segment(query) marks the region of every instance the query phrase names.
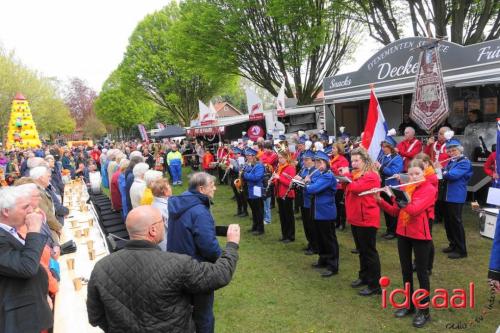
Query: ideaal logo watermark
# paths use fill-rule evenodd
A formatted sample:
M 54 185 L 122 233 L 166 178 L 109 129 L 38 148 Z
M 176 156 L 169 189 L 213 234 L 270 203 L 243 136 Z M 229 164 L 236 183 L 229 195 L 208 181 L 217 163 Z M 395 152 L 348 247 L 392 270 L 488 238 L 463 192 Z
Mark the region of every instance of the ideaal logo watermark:
M 405 289 L 396 288 L 389 293 L 389 298 L 387 298 L 388 294 L 387 288 L 391 282 L 390 278 L 384 276 L 380 278 L 379 283 L 382 289 L 382 301 L 381 306 L 385 309 L 388 305 L 388 300 L 392 307 L 397 309 L 406 308 L 410 308 L 411 301 L 416 309 L 423 309 L 431 307 L 437 309 L 441 309 L 452 308 L 456 309 L 475 308 L 475 286 L 474 282 L 470 282 L 468 288 L 458 289 L 453 289 L 451 294 L 445 289 L 441 288 L 435 289 L 433 295 L 428 291 L 424 289 L 417 289 L 410 296 L 410 283 L 405 283 Z M 466 329 L 476 326 L 481 323 L 492 310 L 495 303 L 495 289 L 492 283 L 490 283 L 489 293 L 487 305 L 482 308 L 480 314 L 467 321 L 460 321 L 446 324 L 446 329 Z M 404 300 L 400 302 L 396 302 L 397 295 L 402 295 Z M 427 299 L 430 301 L 422 302 Z

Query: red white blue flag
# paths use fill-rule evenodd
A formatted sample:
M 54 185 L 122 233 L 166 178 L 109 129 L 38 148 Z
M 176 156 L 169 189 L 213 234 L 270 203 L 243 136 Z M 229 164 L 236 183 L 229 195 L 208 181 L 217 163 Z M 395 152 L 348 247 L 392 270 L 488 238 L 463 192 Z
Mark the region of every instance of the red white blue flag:
M 368 113 L 364 131 L 362 141 L 362 146 L 368 151 L 369 155 L 373 161 L 377 161 L 378 158 L 381 151 L 381 143 L 386 137 L 388 130 L 387 125 L 377 98 L 373 89 L 372 88 L 370 95 L 370 99 Z

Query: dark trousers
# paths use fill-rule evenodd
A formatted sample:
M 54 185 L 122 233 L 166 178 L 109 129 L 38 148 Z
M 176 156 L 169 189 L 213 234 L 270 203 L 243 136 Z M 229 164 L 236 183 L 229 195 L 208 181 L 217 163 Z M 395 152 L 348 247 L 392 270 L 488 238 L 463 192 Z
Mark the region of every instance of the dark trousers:
M 302 191 L 298 190 L 300 191 L 295 191 L 296 196 L 295 194 L 294 205 L 294 213 L 298 213 L 299 211 L 299 207 L 302 205 L 303 201 L 303 195 Z
M 457 203 L 445 202 L 444 217 L 445 229 L 447 237 L 449 242 L 449 246 L 453 248 L 457 252 L 465 255 L 467 254 L 465 232 L 462 219 L 462 213 L 463 203 Z
M 234 180 L 238 178 L 236 177 L 231 177 L 230 182 L 233 193 L 236 199 L 237 205 L 237 214 L 243 213 L 247 213 L 248 208 L 247 207 L 247 202 L 246 197 L 244 192 L 238 192 L 234 184 Z
M 444 219 L 444 212 L 446 208 L 445 207 L 445 202 L 441 200 L 437 200 L 435 204 L 435 209 L 434 207 L 435 215 L 435 223 L 439 223 L 443 221 Z
M 314 225 L 316 229 L 318 237 L 318 250 L 319 258 L 318 263 L 326 265 L 327 269 L 334 272 L 337 272 L 339 267 L 339 247 L 336 235 L 335 228 L 335 220 L 314 220 Z
M 295 240 L 295 219 L 293 209 L 293 198 L 287 198 L 283 199 L 281 198 L 277 198 L 279 213 L 281 228 L 282 235 L 282 239 Z
M 413 279 L 412 256 L 412 249 L 415 256 L 415 260 L 418 282 L 419 280 L 419 287 L 428 291 L 430 291 L 430 283 L 428 274 L 429 256 L 431 245 L 431 240 L 419 240 L 408 238 L 409 237 L 398 236 L 398 250 L 403 279 L 403 283 L 410 282 L 410 295 L 412 295 L 414 290 Z M 429 296 L 421 301 L 421 303 L 429 302 Z M 410 307 L 414 307 L 413 302 L 410 301 Z
M 359 279 L 363 280 L 371 288 L 379 288 L 379 282 L 381 271 L 379 256 L 376 247 L 376 239 L 377 229 L 374 227 L 360 227 L 352 225 L 352 230 L 356 245 L 359 251 L 360 268 L 359 275 Z
M 252 218 L 253 222 L 252 227 L 252 231 L 263 232 L 264 232 L 263 216 L 264 210 L 263 199 L 261 198 L 256 198 L 254 199 L 248 199 L 248 203 L 250 206 L 252 213 Z
M 341 225 L 345 228 L 346 222 L 345 204 L 344 197 L 344 191 L 338 188 L 335 194 L 335 199 L 337 214 L 336 226 L 340 226 Z
M 429 261 L 428 259 L 428 269 L 430 272 L 433 268 L 433 265 L 435 253 L 435 247 L 432 239 L 431 241 L 430 239 Z M 432 238 L 432 227 L 434 223 L 434 220 L 430 219 L 429 220 L 429 228 Z
M 213 313 L 214 295 L 213 290 L 212 292 L 200 294 L 195 294 L 192 296 L 193 312 L 193 319 L 195 323 L 197 333 L 213 333 L 214 331 L 215 321 Z
M 318 253 L 317 231 L 315 227 L 312 215 L 311 208 L 308 208 L 301 206 L 301 214 L 305 236 L 308 242 L 307 248 L 311 250 L 316 253 Z
M 217 169 L 218 176 L 219 182 L 219 184 L 227 184 L 228 178 L 227 174 L 225 178 L 224 177 L 224 176 L 225 172 L 227 171 L 218 166 Z M 224 178 L 224 182 L 222 179 Z
M 390 215 L 384 212 L 384 214 L 386 225 L 386 233 L 391 234 L 395 235 L 397 223 L 397 217 L 393 216 Z M 382 192 L 381 196 L 384 200 L 390 204 L 393 203 L 391 199 L 386 193 Z

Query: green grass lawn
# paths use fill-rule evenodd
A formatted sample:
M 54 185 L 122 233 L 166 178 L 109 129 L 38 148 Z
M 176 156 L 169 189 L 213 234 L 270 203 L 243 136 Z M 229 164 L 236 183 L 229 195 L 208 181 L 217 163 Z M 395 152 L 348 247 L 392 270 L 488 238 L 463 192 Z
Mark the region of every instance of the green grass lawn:
M 216 292 L 215 303 L 216 332 L 402 332 L 417 331 L 411 324 L 411 318 L 397 319 L 393 317 L 393 309 L 381 309 L 381 295 L 370 297 L 357 296 L 357 290 L 350 288 L 350 282 L 356 278 L 359 266 L 358 256 L 350 253 L 354 245 L 349 226 L 344 232 L 337 232 L 340 248 L 340 270 L 338 275 L 327 279 L 319 277 L 319 272 L 311 267 L 316 257 L 304 255 L 302 249 L 306 244 L 300 217 L 296 221 L 296 242 L 288 244 L 279 243 L 280 230 L 277 206 L 272 212 L 272 225 L 265 225 L 265 235 L 257 237 L 245 232 L 251 227 L 251 219 L 234 217 L 236 210 L 236 202 L 231 200 L 232 192 L 229 186 L 217 186 L 212 212 L 218 225 L 237 223 L 241 225 L 240 259 L 232 282 L 226 287 Z M 475 282 L 475 309 L 452 309 L 432 310 L 432 321 L 421 332 L 457 331 L 446 328 L 447 323 L 469 322 L 479 315 L 488 302 L 487 270 L 492 241 L 480 236 L 478 229 L 478 217 L 466 207 L 464 217 L 469 255 L 466 259 L 450 260 L 440 251 L 447 243 L 443 224 L 435 225 L 433 232 L 436 249 L 434 268 L 431 278 L 431 289 L 446 288 L 450 293 L 455 288 L 468 288 L 469 282 Z M 389 290 L 402 287 L 396 240 L 388 241 L 378 238 L 377 243 L 382 266 L 382 275 L 390 277 L 392 282 Z M 493 310 L 486 314 L 483 321 L 470 328 L 459 330 L 467 332 L 494 332 L 500 323 L 500 294 L 496 300 Z M 174 194 L 180 194 L 185 187 L 174 187 Z M 190 170 L 184 169 L 183 173 L 185 179 Z M 221 247 L 225 244 L 225 238 L 220 238 Z

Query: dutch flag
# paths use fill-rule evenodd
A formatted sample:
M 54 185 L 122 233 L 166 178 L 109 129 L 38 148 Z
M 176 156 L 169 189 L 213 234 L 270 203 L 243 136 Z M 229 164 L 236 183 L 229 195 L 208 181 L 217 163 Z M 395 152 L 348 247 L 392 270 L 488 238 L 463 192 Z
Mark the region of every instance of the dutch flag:
M 363 147 L 368 151 L 369 155 L 373 161 L 377 161 L 378 158 L 381 152 L 381 143 L 385 138 L 388 132 L 388 128 L 380 106 L 377 98 L 373 89 L 371 89 L 369 106 L 367 118 L 363 135 L 362 142 Z

